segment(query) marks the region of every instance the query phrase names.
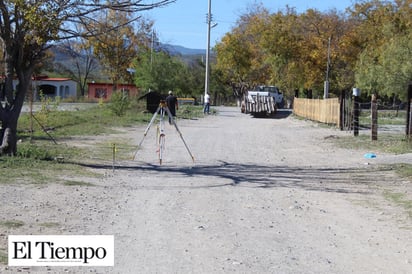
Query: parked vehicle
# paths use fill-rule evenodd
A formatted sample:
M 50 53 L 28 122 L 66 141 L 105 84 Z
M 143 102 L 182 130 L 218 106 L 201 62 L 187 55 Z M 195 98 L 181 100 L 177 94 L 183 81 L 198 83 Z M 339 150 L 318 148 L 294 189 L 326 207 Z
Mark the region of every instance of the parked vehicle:
M 278 108 L 284 108 L 284 99 L 282 94 L 277 87 L 273 86 L 257 86 L 254 90 L 248 91 L 245 93 L 241 108 L 242 113 L 250 114 L 256 117 L 274 116 Z
M 275 101 L 276 104 L 278 108 L 283 108 L 284 106 L 284 98 L 282 92 L 275 86 L 258 86 L 251 92 L 268 92 L 270 97 L 271 96 L 274 97 Z

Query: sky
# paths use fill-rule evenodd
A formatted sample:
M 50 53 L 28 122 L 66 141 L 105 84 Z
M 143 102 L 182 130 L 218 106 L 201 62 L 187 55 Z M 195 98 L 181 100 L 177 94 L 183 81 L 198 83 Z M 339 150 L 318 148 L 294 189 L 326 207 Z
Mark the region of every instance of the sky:
M 154 28 L 159 38 L 161 43 L 177 45 L 193 49 L 207 49 L 207 33 L 208 27 L 206 21 L 209 0 L 176 0 L 176 2 L 164 7 L 153 9 L 145 13 L 145 16 L 155 21 Z M 211 29 L 210 42 L 211 48 L 227 33 L 235 26 L 237 21 L 241 15 L 246 13 L 247 9 L 255 3 L 260 3 L 271 12 L 276 12 L 280 10 L 284 10 L 287 5 L 296 9 L 299 14 L 310 8 L 313 8 L 323 12 L 332 9 L 343 11 L 348 7 L 352 6 L 353 0 L 335 0 L 333 1 L 325 0 L 235 0 L 211 0 L 211 6 L 212 22 L 218 24 Z

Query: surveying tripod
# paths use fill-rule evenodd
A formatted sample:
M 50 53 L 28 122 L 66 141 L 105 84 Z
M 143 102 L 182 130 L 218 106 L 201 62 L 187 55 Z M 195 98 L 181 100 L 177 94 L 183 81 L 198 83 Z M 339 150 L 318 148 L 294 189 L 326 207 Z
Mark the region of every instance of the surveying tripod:
M 162 164 L 163 156 L 165 148 L 165 132 L 164 128 L 165 122 L 164 120 L 166 112 L 172 125 L 173 124 L 188 152 L 191 157 L 194 163 L 194 157 L 191 152 L 183 137 L 183 136 L 176 123 L 175 120 L 166 104 L 165 100 L 161 100 L 159 106 L 150 121 L 146 129 L 145 129 L 143 137 L 139 144 L 136 152 L 133 159 L 135 159 L 138 150 L 141 146 L 146 136 L 155 120 L 158 115 L 160 115 L 159 122 L 157 129 L 157 139 L 156 141 L 158 145 L 158 151 L 159 161 L 160 165 Z

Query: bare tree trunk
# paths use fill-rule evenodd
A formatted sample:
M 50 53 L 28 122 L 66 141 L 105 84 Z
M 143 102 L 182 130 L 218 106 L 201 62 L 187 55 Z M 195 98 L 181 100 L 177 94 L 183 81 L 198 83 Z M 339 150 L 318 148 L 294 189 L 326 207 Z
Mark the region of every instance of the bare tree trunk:
M 6 102 L 4 106 L 0 106 L 0 119 L 1 123 L 0 138 L 0 155 L 8 155 L 12 156 L 17 154 L 17 127 L 18 121 L 24 101 L 26 95 L 31 82 L 31 75 L 32 69 L 28 68 L 25 70 L 19 70 L 17 74 L 18 76 L 19 83 L 16 91 L 14 91 L 12 83 L 8 82 L 11 78 L 6 77 L 5 94 L 6 92 Z
M 2 134 L 1 135 L 3 136 L 2 141 L 2 143 L 0 147 L 0 156 L 3 155 L 7 155 L 11 156 L 12 155 L 16 155 L 17 151 L 17 145 L 16 147 L 17 141 L 16 134 L 12 132 L 11 128 L 6 128 L 3 132 L 3 128 L 2 130 Z

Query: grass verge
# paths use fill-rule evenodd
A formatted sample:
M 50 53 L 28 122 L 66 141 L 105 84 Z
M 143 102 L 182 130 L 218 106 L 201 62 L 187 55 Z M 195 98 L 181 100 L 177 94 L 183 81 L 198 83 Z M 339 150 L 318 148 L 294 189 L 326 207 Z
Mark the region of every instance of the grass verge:
M 403 208 L 411 219 L 412 217 L 412 200 L 408 199 L 407 195 L 404 193 L 400 193 L 394 192 L 387 190 L 385 190 L 383 194 L 386 199 Z
M 8 228 L 18 228 L 24 226 L 24 222 L 16 220 L 9 220 L 5 221 L 1 221 L 0 223 L 0 227 L 1 226 Z
M 18 129 L 18 136 L 20 140 L 18 144 L 18 155 L 14 157 L 0 157 L 0 184 L 15 183 L 30 183 L 34 184 L 55 183 L 61 183 L 67 186 L 92 186 L 88 183 L 75 180 L 60 178 L 68 178 L 72 175 L 88 177 L 96 177 L 101 176 L 76 163 L 81 163 L 88 159 L 95 160 L 112 161 L 114 156 L 116 161 L 130 159 L 137 146 L 131 146 L 129 140 L 116 140 L 93 144 L 93 146 L 71 147 L 59 144 L 61 140 L 76 136 L 94 136 L 102 134 L 117 133 L 116 128 L 136 126 L 149 123 L 153 115 L 145 110 L 145 106 L 143 102 L 132 99 L 128 108 L 119 117 L 113 113 L 110 103 L 104 103 L 94 104 L 84 109 L 72 111 L 58 111 L 56 107 L 43 110 L 35 113 L 33 118 L 30 113 L 22 113 L 19 120 Z M 176 115 L 181 119 L 195 119 L 203 116 L 203 106 L 182 105 Z M 56 140 L 58 145 L 54 144 Z
M 8 257 L 5 249 L 1 248 L 0 249 L 0 264 L 5 264 L 3 265 L 7 264 L 8 260 Z
M 35 152 L 28 154 L 20 154 L 16 157 L 4 157 L 0 158 L 0 170 L 2 174 L 0 178 L 0 184 L 21 183 L 39 184 L 52 183 L 64 183 L 67 181 L 60 178 L 74 174 L 86 177 L 97 177 L 101 175 L 92 172 L 75 164 L 60 162 L 60 160 L 50 158 L 60 157 L 65 156 L 65 159 L 69 159 L 72 152 L 71 152 L 69 148 L 64 147 L 63 149 L 56 148 L 53 152 L 49 151 L 45 152 L 42 150 L 47 150 L 47 146 L 45 147 L 38 143 L 34 144 L 28 144 Z
M 412 141 L 408 140 L 405 135 L 397 134 L 380 134 L 377 141 L 371 141 L 371 137 L 368 135 L 350 136 L 338 138 L 335 142 L 337 146 L 344 148 L 353 149 L 358 149 L 367 150 L 373 152 L 381 152 L 399 154 L 412 153 Z
M 406 111 L 404 110 L 379 110 L 378 113 L 378 121 L 380 125 L 405 125 L 405 123 Z M 371 123 L 371 110 L 362 109 L 361 111 L 359 119 L 360 119 L 360 124 L 370 125 Z
M 392 168 L 394 168 L 399 176 L 403 178 L 407 179 L 410 181 L 412 181 L 412 164 L 397 164 L 392 166 Z

